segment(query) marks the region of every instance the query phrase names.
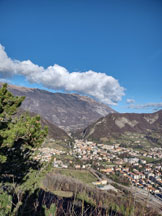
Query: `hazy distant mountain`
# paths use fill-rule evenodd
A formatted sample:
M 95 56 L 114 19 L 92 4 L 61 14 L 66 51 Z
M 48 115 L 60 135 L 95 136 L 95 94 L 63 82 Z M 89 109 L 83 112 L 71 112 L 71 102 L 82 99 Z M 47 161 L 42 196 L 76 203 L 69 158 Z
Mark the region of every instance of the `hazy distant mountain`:
M 9 85 L 8 88 L 14 95 L 21 96 L 26 96 L 26 98 L 22 105 L 22 108 L 31 112 L 37 113 L 41 115 L 45 119 L 54 124 L 66 130 L 74 130 L 84 128 L 101 117 L 106 115 L 110 113 L 114 113 L 115 111 L 109 107 L 103 104 L 99 103 L 92 99 L 88 97 L 75 94 L 53 93 L 43 90 L 31 88 L 22 87 L 11 85 Z
M 159 111 L 154 113 L 148 114 L 125 113 L 124 114 L 116 113 L 114 113 L 110 114 L 105 117 L 101 118 L 97 121 L 86 128 L 80 135 L 81 136 L 85 138 L 102 142 L 108 142 L 114 139 L 115 138 L 120 138 L 122 143 L 126 143 L 126 139 L 128 139 L 135 143 L 139 143 L 139 144 L 144 141 L 152 142 L 152 143 L 161 145 L 162 143 L 162 110 Z M 138 134 L 138 135 L 142 134 L 145 136 L 134 136 L 134 134 Z

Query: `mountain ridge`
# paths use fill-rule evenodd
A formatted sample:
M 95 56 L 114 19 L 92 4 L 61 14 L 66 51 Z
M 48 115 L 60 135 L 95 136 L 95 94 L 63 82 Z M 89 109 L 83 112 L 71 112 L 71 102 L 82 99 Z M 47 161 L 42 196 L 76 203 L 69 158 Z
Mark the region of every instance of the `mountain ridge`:
M 145 138 L 146 137 L 152 139 L 159 140 L 160 138 L 159 144 L 162 145 L 161 138 L 160 134 L 162 133 L 162 110 L 161 110 L 154 113 L 141 113 L 143 114 L 135 113 L 112 113 L 106 116 L 101 118 L 94 123 L 93 123 L 83 130 L 82 131 L 79 135 L 81 137 L 85 139 L 95 140 L 96 141 L 100 142 L 104 141 L 108 142 L 113 139 L 115 138 L 124 137 L 125 134 L 127 134 L 126 139 L 129 137 L 128 134 L 143 134 Z M 132 140 L 133 142 L 134 137 L 134 135 Z
M 51 123 L 67 131 L 77 130 L 78 129 L 82 129 L 86 127 L 97 120 L 101 117 L 116 111 L 112 109 L 106 105 L 98 102 L 86 96 L 82 96 L 77 94 L 53 93 L 45 90 L 34 88 L 30 88 L 13 85 L 8 84 L 8 89 L 15 95 L 20 96 L 24 96 L 26 97 L 21 107 L 25 110 L 36 113 L 38 114 Z M 2 84 L 0 82 L 0 87 Z

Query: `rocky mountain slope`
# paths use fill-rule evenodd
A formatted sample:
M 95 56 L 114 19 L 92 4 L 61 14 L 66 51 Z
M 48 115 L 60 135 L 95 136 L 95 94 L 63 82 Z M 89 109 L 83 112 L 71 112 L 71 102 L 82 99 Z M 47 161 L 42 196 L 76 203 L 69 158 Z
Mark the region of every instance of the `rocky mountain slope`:
M 21 87 L 12 85 L 8 85 L 8 89 L 15 95 L 20 96 L 25 96 L 26 98 L 23 103 L 22 108 L 31 112 L 37 113 L 50 122 L 67 131 L 74 130 L 87 127 L 87 126 L 101 117 L 106 115 L 115 111 L 109 107 L 103 104 L 99 103 L 92 99 L 88 97 L 75 94 L 54 93 L 43 90 L 31 88 Z
M 47 120 L 41 117 L 41 122 L 42 126 L 45 126 L 45 124 L 48 128 L 48 138 L 51 138 L 55 140 L 67 140 L 67 141 L 71 139 L 65 131 L 55 125 L 51 123 Z M 17 113 L 16 115 L 19 116 L 22 114 L 26 113 L 26 111 L 20 108 Z M 30 116 L 34 116 L 38 114 L 31 112 L 27 112 Z
M 105 142 L 109 143 L 114 139 L 119 142 L 119 140 L 124 143 L 128 143 L 126 141 L 130 140 L 135 143 L 139 144 L 144 141 L 153 143 L 159 145 L 157 144 L 162 145 L 162 110 L 159 111 L 154 113 L 145 114 L 127 113 L 122 114 L 118 113 L 114 113 L 110 114 L 105 117 L 101 118 L 96 122 L 87 127 L 80 135 L 82 138 L 94 140 L 101 142 Z

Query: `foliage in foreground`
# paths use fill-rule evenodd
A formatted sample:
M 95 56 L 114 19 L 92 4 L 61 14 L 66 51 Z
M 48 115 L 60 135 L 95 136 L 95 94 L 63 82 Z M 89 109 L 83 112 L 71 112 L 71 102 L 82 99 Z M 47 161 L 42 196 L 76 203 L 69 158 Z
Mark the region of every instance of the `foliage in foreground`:
M 45 169 L 39 161 L 34 160 L 35 149 L 39 148 L 44 140 L 47 134 L 47 127 L 42 128 L 39 116 L 31 117 L 28 114 L 22 115 L 19 118 L 14 116 L 18 109 L 25 98 L 15 96 L 7 90 L 7 84 L 4 84 L 0 90 L 0 215 L 18 215 L 19 209 L 22 209 L 23 203 L 24 198 L 32 194 L 34 190 L 38 187 L 37 183 L 39 178 L 43 175 Z
M 144 216 L 142 215 L 149 216 L 158 216 L 157 212 L 147 207 L 134 200 L 134 198 L 130 192 L 120 194 L 113 191 L 105 192 L 85 184 L 76 179 L 59 174 L 53 173 L 51 172 L 44 178 L 43 183 L 43 190 L 47 192 L 42 193 L 44 197 L 49 196 L 53 203 L 54 202 L 57 208 L 56 215 L 87 215 L 97 216 L 95 215 L 111 216 L 115 215 L 122 216 Z M 73 196 L 69 198 L 63 197 L 61 198 L 62 194 L 61 191 L 73 192 Z M 57 196 L 54 195 L 57 190 Z M 58 192 L 60 191 L 60 198 Z

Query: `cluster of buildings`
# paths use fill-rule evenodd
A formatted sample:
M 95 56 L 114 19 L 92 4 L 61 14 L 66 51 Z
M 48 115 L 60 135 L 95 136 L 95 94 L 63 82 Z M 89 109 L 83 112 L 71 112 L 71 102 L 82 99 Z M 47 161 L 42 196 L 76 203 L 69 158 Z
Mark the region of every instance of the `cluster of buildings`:
M 101 169 L 100 171 L 109 175 L 109 174 L 113 174 L 117 173 L 120 176 L 122 176 L 128 179 L 132 184 L 133 185 L 148 191 L 152 193 L 152 194 L 161 193 L 162 195 L 162 171 L 161 166 L 153 166 L 152 164 L 148 164 L 144 167 L 143 171 L 140 171 L 135 168 L 132 167 L 134 167 L 132 163 L 132 166 L 128 167 L 122 167 L 121 165 L 118 167 L 114 167 L 106 169 Z
M 153 161 L 157 161 L 162 159 L 162 148 L 152 148 L 148 151 L 137 151 L 133 149 L 129 148 L 120 147 L 120 144 L 110 145 L 101 144 L 97 144 L 93 142 L 81 140 L 76 140 L 74 145 L 73 154 L 76 157 L 80 158 L 83 162 L 92 161 L 92 165 L 95 161 L 96 168 L 107 175 L 116 174 L 119 176 L 123 176 L 128 179 L 131 184 L 138 187 L 142 188 L 153 193 L 162 193 L 162 169 L 161 165 L 157 163 L 158 164 L 149 163 L 150 159 Z
M 43 162 L 48 162 L 53 158 L 51 157 L 55 158 L 55 156 L 60 155 L 66 154 L 65 153 L 65 151 L 63 151 L 51 148 L 45 147 L 47 148 L 40 148 L 38 149 L 38 153 L 35 157 L 36 160 L 39 160 Z
M 65 155 L 68 154 L 64 151 L 52 148 L 45 147 L 47 148 L 40 148 L 38 149 L 38 153 L 35 157 L 35 159 L 40 161 L 43 162 L 50 162 L 52 159 L 53 165 L 53 167 L 58 168 L 68 168 L 68 164 L 65 164 L 61 158 Z
M 128 148 L 120 147 L 120 144 L 109 145 L 103 144 L 99 144 L 89 141 L 79 140 L 75 140 L 75 144 L 74 145 L 72 155 L 78 158 L 79 158 L 83 161 L 95 160 L 103 162 L 104 161 L 110 162 L 110 161 L 114 164 L 121 165 L 127 163 L 139 165 L 142 164 L 146 164 L 147 162 L 144 158 L 150 159 L 148 158 L 157 160 L 158 159 L 162 159 L 162 148 L 151 148 L 150 151 L 138 151 L 131 148 Z M 125 155 L 126 157 L 123 156 Z
M 148 191 L 155 194 L 158 193 L 162 193 L 162 169 L 161 164 L 157 163 L 157 164 L 150 163 L 150 159 L 153 160 L 158 160 L 162 159 L 162 148 L 152 148 L 148 151 L 139 151 L 129 148 L 120 147 L 120 144 L 108 145 L 103 144 L 99 144 L 89 141 L 79 140 L 75 140 L 74 144 L 73 149 L 68 152 L 56 149 L 48 148 L 41 148 L 37 151 L 39 152 L 35 158 L 35 159 L 43 161 L 48 162 L 53 158 L 53 166 L 57 168 L 65 168 L 72 167 L 76 169 L 84 169 L 92 167 L 101 172 L 107 175 L 112 175 L 112 174 L 125 177 L 133 185 Z M 68 156 L 68 155 L 72 158 L 75 160 L 63 160 L 64 156 Z
M 101 144 L 97 144 L 93 142 L 89 141 L 79 140 L 75 140 L 75 143 L 73 148 L 73 152 L 72 154 L 76 157 L 82 160 L 83 161 L 95 160 L 102 161 L 104 160 L 109 162 L 110 160 L 114 158 L 114 157 L 110 152 L 104 151 L 107 150 L 111 150 L 115 147 Z M 114 146 L 116 147 L 118 146 Z

